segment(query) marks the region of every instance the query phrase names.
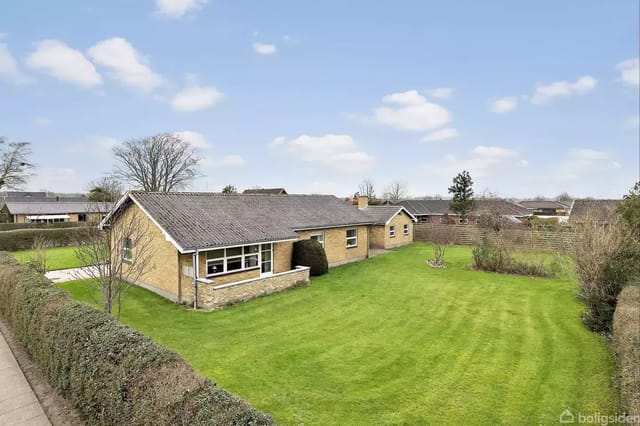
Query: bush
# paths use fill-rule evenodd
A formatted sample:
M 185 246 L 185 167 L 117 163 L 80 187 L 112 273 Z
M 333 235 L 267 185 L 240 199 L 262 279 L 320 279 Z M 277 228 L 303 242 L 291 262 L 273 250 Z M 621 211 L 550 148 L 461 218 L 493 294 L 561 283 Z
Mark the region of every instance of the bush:
M 319 276 L 328 273 L 328 263 L 325 251 L 321 244 L 318 241 L 309 239 L 310 240 L 301 240 L 293 243 L 292 266 L 306 266 L 310 267 L 310 276 Z
M 84 228 L 76 227 L 71 228 L 26 229 L 0 232 L 0 251 L 14 251 L 32 249 L 37 238 L 45 238 L 51 245 L 51 247 L 68 246 L 75 245 L 83 236 L 83 232 Z
M 529 276 L 548 277 L 555 275 L 545 267 L 543 262 L 532 263 L 516 260 L 505 247 L 494 244 L 487 237 L 483 237 L 479 245 L 475 246 L 472 252 L 473 256 L 473 268 L 476 270 Z
M 136 331 L 115 321 L 110 315 L 73 300 L 64 292 L 33 270 L 19 265 L 6 253 L 0 253 L 0 315 L 10 326 L 18 339 L 55 389 L 64 397 L 68 399 L 89 424 L 197 424 L 274 424 L 272 419 L 198 374 L 175 353 L 155 343 Z
M 613 336 L 612 340 L 618 363 L 620 375 L 621 401 L 623 411 L 630 416 L 640 416 L 640 286 L 628 286 L 620 293 L 613 320 Z
M 0 231 L 4 231 L 24 229 L 52 229 L 67 228 L 80 227 L 87 226 L 87 223 L 79 222 L 57 222 L 55 223 L 0 223 Z

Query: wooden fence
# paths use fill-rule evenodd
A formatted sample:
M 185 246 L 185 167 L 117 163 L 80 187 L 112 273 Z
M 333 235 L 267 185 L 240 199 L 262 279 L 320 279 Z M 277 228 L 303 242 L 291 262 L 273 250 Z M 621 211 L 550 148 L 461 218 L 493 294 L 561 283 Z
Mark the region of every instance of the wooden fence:
M 444 239 L 451 241 L 455 244 L 472 245 L 478 243 L 484 235 L 494 242 L 499 241 L 509 246 L 529 250 L 562 252 L 574 244 L 576 236 L 574 231 L 569 229 L 563 230 L 537 230 L 520 228 L 506 229 L 497 232 L 473 225 L 453 225 L 421 223 L 414 225 L 414 241 L 431 242 Z

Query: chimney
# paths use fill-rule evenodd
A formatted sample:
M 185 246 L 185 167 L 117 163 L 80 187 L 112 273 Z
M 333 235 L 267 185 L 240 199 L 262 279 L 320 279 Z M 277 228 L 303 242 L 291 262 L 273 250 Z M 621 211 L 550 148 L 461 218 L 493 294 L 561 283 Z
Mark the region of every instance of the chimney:
M 357 200 L 358 202 L 358 209 L 366 209 L 368 205 L 368 202 L 369 200 L 367 196 L 358 196 Z
M 59 196 L 56 196 L 56 202 L 59 202 Z

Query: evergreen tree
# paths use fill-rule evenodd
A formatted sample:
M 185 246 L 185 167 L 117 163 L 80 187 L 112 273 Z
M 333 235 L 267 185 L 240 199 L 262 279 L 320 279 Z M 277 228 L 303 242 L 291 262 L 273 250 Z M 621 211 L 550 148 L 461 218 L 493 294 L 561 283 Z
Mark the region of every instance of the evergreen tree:
M 448 188 L 449 193 L 454 194 L 449 208 L 455 213 L 460 215 L 462 219 L 466 219 L 467 215 L 472 211 L 475 205 L 474 194 L 472 186 L 473 186 L 473 182 L 469 172 L 465 170 L 453 178 L 453 185 Z

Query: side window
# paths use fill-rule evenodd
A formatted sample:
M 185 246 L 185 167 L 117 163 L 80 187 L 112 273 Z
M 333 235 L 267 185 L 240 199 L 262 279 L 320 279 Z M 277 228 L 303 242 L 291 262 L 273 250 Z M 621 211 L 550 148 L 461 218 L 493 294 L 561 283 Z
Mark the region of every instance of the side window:
M 357 247 L 358 244 L 357 239 L 357 229 L 348 229 L 346 232 L 346 247 L 348 248 L 352 248 Z
M 131 238 L 127 238 L 123 240 L 122 255 L 123 260 L 128 261 L 130 261 L 129 262 L 133 260 L 132 251 L 132 247 L 133 243 Z
M 389 235 L 392 239 L 393 238 L 396 236 L 395 226 L 394 225 L 390 225 L 389 231 Z
M 403 235 L 409 235 L 409 224 L 404 224 L 403 227 Z

